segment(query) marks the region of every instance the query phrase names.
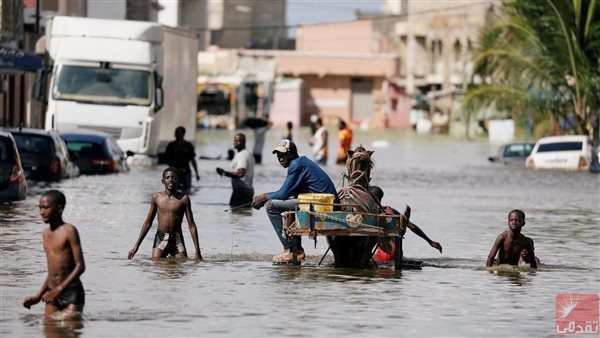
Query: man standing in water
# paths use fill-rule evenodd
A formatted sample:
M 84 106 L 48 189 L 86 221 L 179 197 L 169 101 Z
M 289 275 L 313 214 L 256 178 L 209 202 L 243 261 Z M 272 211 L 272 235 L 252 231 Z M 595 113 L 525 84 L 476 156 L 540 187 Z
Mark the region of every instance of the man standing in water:
M 128 254 L 128 259 L 132 259 L 138 250 L 139 246 L 147 234 L 153 222 L 156 215 L 158 214 L 158 227 L 154 242 L 152 253 L 152 258 L 163 258 L 170 255 L 177 258 L 188 258 L 183 238 L 181 226 L 184 214 L 185 215 L 195 249 L 197 261 L 202 260 L 202 258 L 199 246 L 197 229 L 191 208 L 191 202 L 187 193 L 177 190 L 179 179 L 177 169 L 168 166 L 163 172 L 161 182 L 165 185 L 165 190 L 153 193 L 151 197 L 151 203 L 149 212 L 140 232 L 140 234 L 133 248 Z
M 339 130 L 338 137 L 340 142 L 339 146 L 336 160 L 336 164 L 345 164 L 347 157 L 347 152 L 351 147 L 353 134 L 351 129 L 349 128 L 344 120 L 340 119 L 338 125 Z
M 527 249 L 527 260 L 530 264 L 530 268 L 538 268 L 534 250 L 534 243 L 532 239 L 521 234 L 521 230 L 525 223 L 525 215 L 523 211 L 516 209 L 509 212 L 508 217 L 508 224 L 509 230 L 505 231 L 498 235 L 492 247 L 487 259 L 486 266 L 491 267 L 495 262 L 496 253 L 498 256 L 497 264 L 508 264 L 518 266 L 522 250 Z
M 169 143 L 165 151 L 165 161 L 168 166 L 176 168 L 178 170 L 180 179 L 179 187 L 187 192 L 191 186 L 191 177 L 190 162 L 194 170 L 198 182 L 200 178 L 198 173 L 195 150 L 193 144 L 185 140 L 184 138 L 186 131 L 183 126 L 180 126 L 175 129 L 175 140 Z
M 264 146 L 265 139 L 267 131 L 271 128 L 272 122 L 268 120 L 268 116 L 267 118 L 261 118 L 259 121 L 263 123 L 257 123 L 255 127 L 253 127 L 254 135 L 253 155 L 256 164 L 262 164 L 262 153 Z
M 237 152 L 236 153 L 231 163 L 231 167 L 233 170 L 229 172 L 219 167 L 216 168 L 216 172 L 221 176 L 231 177 L 232 193 L 230 200 L 230 206 L 233 207 L 245 206 L 250 207 L 254 193 L 254 190 L 252 185 L 254 172 L 254 158 L 246 148 L 246 138 L 244 133 L 239 133 L 234 136 L 233 145 Z
M 314 140 L 310 141 L 309 144 L 312 147 L 314 160 L 318 164 L 323 165 L 327 165 L 328 151 L 328 132 L 323 123 L 320 117 L 315 122 L 316 131 L 314 135 Z
M 45 313 L 45 318 L 59 320 L 79 318 L 83 310 L 85 299 L 85 293 L 80 278 L 81 274 L 86 270 L 79 235 L 76 227 L 63 221 L 62 216 L 66 202 L 64 194 L 57 190 L 49 190 L 42 195 L 39 201 L 40 215 L 43 221 L 50 226 L 43 231 L 43 244 L 47 259 L 48 274 L 37 295 L 26 297 L 23 302 L 23 306 L 28 308 L 41 301 L 46 302 Z

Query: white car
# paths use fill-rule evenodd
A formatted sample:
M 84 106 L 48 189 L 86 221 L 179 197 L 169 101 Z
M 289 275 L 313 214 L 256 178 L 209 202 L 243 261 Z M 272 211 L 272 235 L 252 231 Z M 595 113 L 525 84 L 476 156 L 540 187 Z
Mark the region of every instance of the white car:
M 545 137 L 538 140 L 530 154 L 526 160 L 526 167 L 534 169 L 552 169 L 575 170 L 588 170 L 591 163 L 592 146 L 591 141 L 586 135 L 566 135 L 564 136 L 559 136 Z

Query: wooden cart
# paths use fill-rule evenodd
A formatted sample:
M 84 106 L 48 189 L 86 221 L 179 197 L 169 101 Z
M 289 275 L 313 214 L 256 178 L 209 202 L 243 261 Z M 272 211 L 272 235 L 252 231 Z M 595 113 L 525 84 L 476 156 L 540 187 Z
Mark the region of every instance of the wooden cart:
M 409 261 L 402 262 L 402 237 L 405 234 L 410 215 L 410 207 L 407 206 L 404 215 L 372 214 L 357 212 L 335 211 L 326 212 L 320 211 L 315 211 L 315 205 L 320 203 L 310 203 L 310 206 L 303 208 L 309 210 L 297 210 L 282 213 L 284 221 L 284 234 L 286 237 L 297 236 L 307 236 L 315 240 L 317 236 L 373 236 L 382 238 L 389 237 L 393 237 L 396 248 L 396 253 L 394 259 L 394 265 L 397 270 L 404 268 L 420 268 L 422 262 Z M 297 248 L 290 248 L 294 254 L 294 264 L 299 264 L 296 258 L 296 254 Z

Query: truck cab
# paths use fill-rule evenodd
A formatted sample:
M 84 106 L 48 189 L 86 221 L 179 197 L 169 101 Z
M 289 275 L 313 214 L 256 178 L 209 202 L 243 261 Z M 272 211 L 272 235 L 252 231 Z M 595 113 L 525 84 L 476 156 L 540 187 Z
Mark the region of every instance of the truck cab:
M 177 88 L 171 88 L 169 95 L 173 95 L 171 106 L 165 107 L 163 93 L 163 75 L 165 71 L 165 39 L 177 31 L 154 22 L 97 19 L 56 16 L 50 19 L 47 27 L 46 45 L 51 67 L 47 96 L 47 107 L 45 121 L 45 129 L 63 131 L 76 128 L 81 128 L 101 131 L 113 135 L 123 150 L 157 159 L 160 149 L 164 150 L 177 124 L 190 128 L 185 119 L 195 119 L 195 100 L 192 96 L 189 106 L 177 101 L 180 97 Z M 191 34 L 185 42 L 190 45 L 190 53 L 183 55 L 174 50 L 169 52 L 180 57 L 193 57 L 197 51 L 197 42 Z M 169 76 L 176 77 L 183 71 L 190 73 L 190 68 L 177 72 L 169 72 Z M 189 89 L 193 93 L 195 86 L 195 72 Z M 175 66 L 190 64 L 175 59 Z M 190 82 L 190 80 L 169 79 L 169 84 L 180 80 Z M 195 136 L 195 128 L 191 135 Z

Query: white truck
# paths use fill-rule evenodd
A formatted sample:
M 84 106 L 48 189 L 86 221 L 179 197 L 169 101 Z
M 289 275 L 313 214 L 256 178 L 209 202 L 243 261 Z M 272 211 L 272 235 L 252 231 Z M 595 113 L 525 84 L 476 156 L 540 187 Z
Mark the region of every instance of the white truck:
M 45 118 L 45 129 L 65 130 L 75 128 L 99 130 L 114 135 L 122 149 L 148 158 L 151 164 L 157 164 L 159 155 L 163 153 L 168 143 L 174 139 L 174 129 L 180 125 L 186 128 L 186 139 L 194 143 L 196 128 L 196 98 L 197 58 L 199 42 L 197 33 L 191 30 L 169 27 L 153 22 L 99 19 L 57 16 L 49 19 L 46 32 L 46 49 L 52 67 L 48 83 L 47 106 Z

